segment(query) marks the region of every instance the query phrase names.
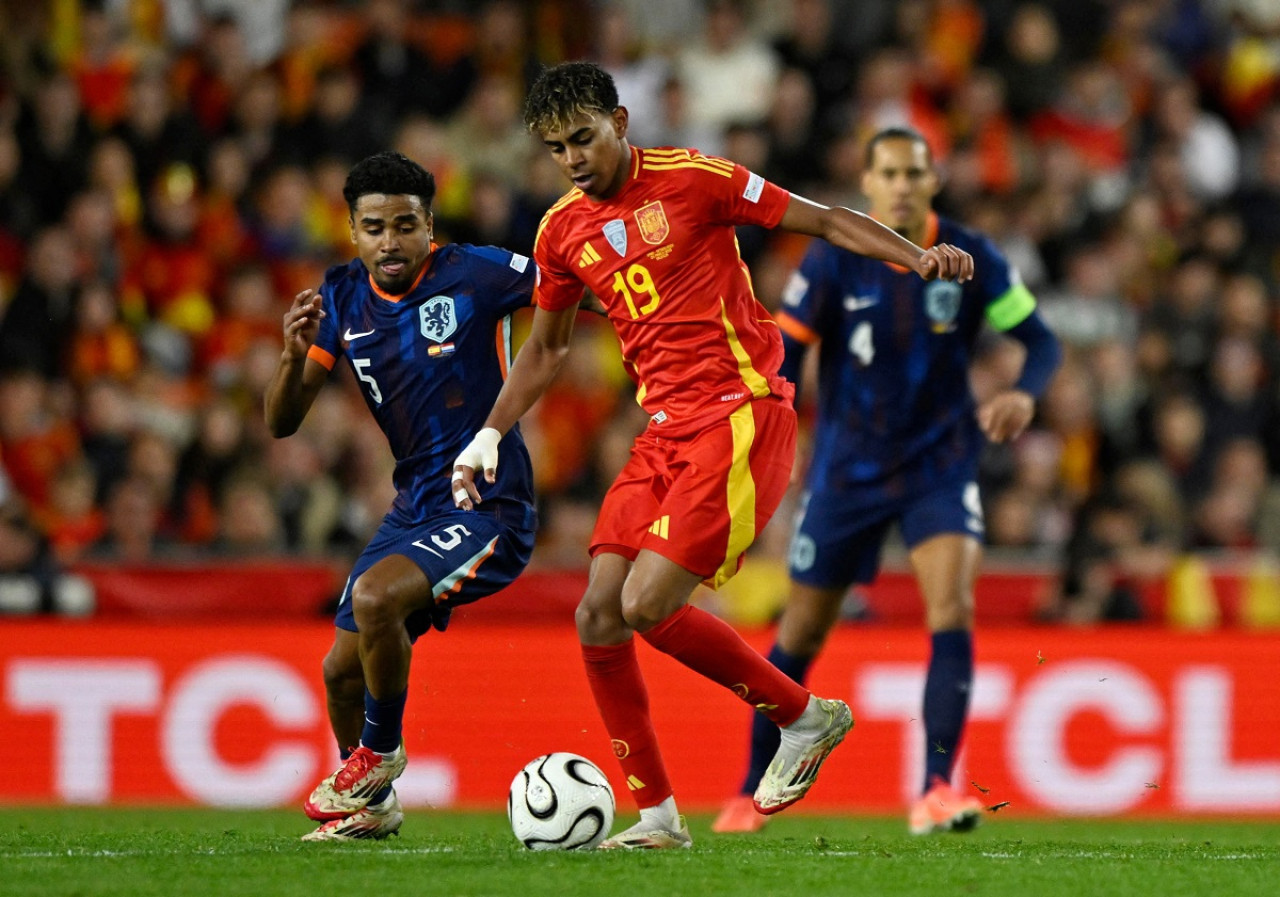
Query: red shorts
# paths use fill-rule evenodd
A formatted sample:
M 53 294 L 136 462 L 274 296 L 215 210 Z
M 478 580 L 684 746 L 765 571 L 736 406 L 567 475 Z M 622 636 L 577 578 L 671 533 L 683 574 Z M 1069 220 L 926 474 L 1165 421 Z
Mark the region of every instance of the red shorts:
M 591 540 L 590 555 L 608 551 L 634 560 L 641 549 L 650 549 L 703 578 L 715 589 L 737 573 L 743 554 L 772 517 L 789 485 L 795 453 L 797 417 L 790 403 L 774 396 L 744 403 L 725 418 L 703 430 L 678 439 L 661 436 L 661 425 L 652 425 L 637 438 L 628 461 L 605 496 Z

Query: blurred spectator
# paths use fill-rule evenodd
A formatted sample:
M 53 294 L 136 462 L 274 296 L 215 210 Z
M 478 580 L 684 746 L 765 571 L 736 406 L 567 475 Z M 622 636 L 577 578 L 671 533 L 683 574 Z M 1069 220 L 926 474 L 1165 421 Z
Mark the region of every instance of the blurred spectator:
M 24 273 L 0 320 L 0 370 L 28 369 L 50 379 L 58 377 L 65 363 L 78 290 L 75 248 L 69 231 L 61 225 L 47 228 L 38 233 L 32 241 Z
M 7 480 L 16 498 L 20 499 L 27 509 L 37 514 L 44 513 L 50 499 L 53 480 L 59 468 L 79 452 L 79 439 L 73 427 L 59 413 L 56 391 L 37 371 L 16 369 L 0 374 L 0 437 Z
M 173 542 L 161 533 L 162 504 L 154 489 L 154 484 L 146 476 L 134 475 L 120 480 L 112 486 L 107 496 L 105 528 L 101 536 L 86 551 L 83 557 L 129 563 L 138 563 L 162 559 L 173 554 Z
M 84 459 L 74 459 L 63 465 L 58 471 L 52 483 L 49 506 L 41 522 L 41 529 L 47 536 L 55 556 L 61 564 L 71 563 L 80 557 L 86 549 L 101 537 L 105 529 L 105 517 L 96 500 L 97 480 L 93 468 Z
M 120 279 L 124 263 L 123 253 L 118 241 L 115 211 L 110 196 L 103 191 L 90 189 L 77 194 L 72 199 L 65 218 L 76 252 L 76 277 L 83 282 L 99 280 L 114 284 Z
M 101 505 L 114 483 L 124 475 L 130 442 L 133 437 L 137 424 L 133 401 L 125 384 L 113 378 L 100 377 L 82 386 L 78 426 L 85 459 L 93 471 L 97 486 L 96 501 Z
M 1041 303 L 1041 311 L 1050 327 L 1064 343 L 1080 348 L 1089 348 L 1107 341 L 1116 341 L 1126 345 L 1131 344 L 1136 334 L 1138 320 L 1133 308 L 1122 300 L 1116 278 L 1116 271 L 1103 246 L 1096 244 L 1085 244 L 1071 251 L 1066 263 L 1065 280 L 1061 288 L 1046 290 Z
M 1202 200 L 1215 200 L 1228 196 L 1236 186 L 1239 171 L 1240 153 L 1237 141 L 1223 120 L 1200 106 L 1196 87 L 1192 78 L 1184 76 L 1164 85 L 1158 92 L 1155 108 L 1155 124 L 1157 133 L 1163 138 L 1173 142 L 1193 193 Z
M 316 77 L 314 103 L 302 120 L 293 139 L 295 156 L 306 164 L 313 165 L 321 158 L 332 157 L 342 159 L 347 166 L 377 151 L 385 145 L 385 132 L 369 107 L 361 102 L 360 86 L 354 71 L 346 66 L 329 66 L 320 70 Z
M 280 553 L 285 547 L 282 523 L 276 512 L 270 488 L 265 478 L 259 474 L 242 472 L 232 477 L 227 483 L 221 495 L 218 517 L 220 526 L 214 549 L 221 554 L 238 557 Z
M 99 132 L 114 126 L 124 115 L 129 84 L 138 62 L 137 53 L 127 42 L 126 23 L 117 11 L 108 9 L 107 0 L 83 0 L 79 4 L 77 27 L 78 42 L 66 62 L 67 69 L 74 79 L 89 119 Z
M 206 28 L 232 26 L 242 37 L 244 60 L 254 65 L 262 65 L 274 59 L 283 45 L 285 16 L 291 0 L 165 0 L 165 22 L 168 37 L 179 47 L 195 44 L 209 37 Z
M 122 281 L 122 305 L 128 318 L 136 322 L 153 322 L 179 334 L 200 336 L 212 326 L 215 314 L 213 302 L 219 271 L 199 240 L 197 230 L 201 213 L 196 172 L 186 165 L 175 165 L 168 168 L 149 190 L 146 203 L 148 234 L 139 247 Z M 182 358 L 173 358 L 175 365 L 188 363 Z
M 245 467 L 252 457 L 246 438 L 246 427 L 241 409 L 225 399 L 206 404 L 201 410 L 194 440 L 185 447 L 176 461 L 172 496 L 169 502 L 170 513 L 178 522 L 185 542 L 210 543 L 220 532 L 220 507 L 223 503 L 227 485 L 234 472 Z
M 1219 287 L 1219 274 L 1211 260 L 1200 254 L 1193 254 L 1181 260 L 1169 275 L 1167 291 L 1156 300 L 1143 326 L 1162 334 L 1169 345 L 1173 370 L 1185 378 L 1194 379 L 1203 375 L 1209 357 L 1216 299 Z
M 1057 19 L 1048 4 L 1027 2 L 1016 5 L 1006 23 L 994 17 L 991 24 L 997 29 L 998 38 L 992 42 L 991 62 L 1006 86 L 1009 112 L 1016 121 L 1026 122 L 1053 103 L 1066 72 L 1066 62 Z
M 34 214 L 33 226 L 46 226 L 58 222 L 71 199 L 86 183 L 88 154 L 92 139 L 91 129 L 82 109 L 78 90 L 72 78 L 63 71 L 53 71 L 44 76 L 30 102 L 26 103 L 15 127 L 21 153 L 21 163 L 15 187 L 24 197 L 23 201 Z
M 447 132 L 451 155 L 463 165 L 470 175 L 483 171 L 500 178 L 513 189 L 519 188 L 529 157 L 536 144 L 520 123 L 519 111 L 522 103 L 522 93 L 518 82 L 501 75 L 484 75 L 476 85 L 464 107 L 454 119 Z
M 1084 505 L 1074 527 L 1074 534 L 1066 552 L 1066 562 L 1059 591 L 1041 611 L 1042 618 L 1048 621 L 1082 624 L 1105 622 L 1136 622 L 1148 615 L 1143 603 L 1143 585 L 1157 580 L 1167 572 L 1173 560 L 1172 548 L 1156 541 L 1140 510 L 1121 497 L 1103 493 Z
M 591 58 L 614 77 L 620 103 L 629 110 L 628 140 L 634 145 L 644 147 L 659 145 L 654 123 L 659 119 L 662 90 L 668 76 L 669 64 L 661 55 L 645 52 L 629 11 L 623 3 L 613 0 L 602 5 L 598 13 Z
M 368 25 L 364 38 L 354 52 L 351 66 L 361 85 L 360 103 L 374 123 L 373 136 L 389 135 L 398 119 L 411 112 L 422 111 L 433 117 L 451 115 L 469 92 L 475 77 L 474 69 L 465 57 L 435 72 L 425 52 L 410 41 L 409 0 L 370 0 L 364 12 Z
M 136 374 L 141 365 L 141 349 L 132 330 L 123 322 L 116 297 L 106 283 L 94 280 L 85 284 L 79 295 L 67 353 L 66 372 L 75 385 L 83 386 L 100 377 L 107 377 L 126 382 Z
M 744 0 L 708 0 L 705 26 L 701 34 L 687 41 L 676 56 L 677 74 L 685 90 L 689 118 L 720 133 L 732 122 L 761 121 L 768 115 L 779 67 L 777 56 L 767 44 L 749 33 Z
M 168 165 L 178 163 L 194 166 L 200 161 L 201 137 L 196 121 L 186 108 L 175 105 L 161 60 L 154 60 L 138 68 L 128 86 L 124 113 L 110 133 L 123 140 L 133 158 L 136 179 L 143 184 L 152 184 Z

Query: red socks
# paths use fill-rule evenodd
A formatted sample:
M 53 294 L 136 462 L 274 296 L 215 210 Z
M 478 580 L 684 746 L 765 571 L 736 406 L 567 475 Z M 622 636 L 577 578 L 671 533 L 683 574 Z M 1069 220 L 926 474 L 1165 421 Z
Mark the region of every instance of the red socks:
M 745 642 L 732 627 L 716 616 L 690 605 L 686 605 L 661 623 L 640 635 L 650 644 L 696 672 L 729 689 L 778 725 L 787 725 L 798 719 L 807 706 L 809 691 L 777 669 Z
M 611 737 L 613 748 L 634 798 L 641 809 L 655 806 L 672 795 L 673 791 L 667 776 L 651 721 L 647 691 L 636 657 L 634 638 L 622 644 L 610 646 L 581 646 L 588 681 L 605 727 Z

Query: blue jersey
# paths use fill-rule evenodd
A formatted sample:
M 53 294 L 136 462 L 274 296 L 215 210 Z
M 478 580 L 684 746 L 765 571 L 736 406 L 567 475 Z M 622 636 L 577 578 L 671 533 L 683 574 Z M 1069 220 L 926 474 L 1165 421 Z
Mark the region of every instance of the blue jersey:
M 931 244 L 945 241 L 971 253 L 976 276 L 967 283 L 923 280 L 913 272 L 815 240 L 788 284 L 777 319 L 786 335 L 807 344 L 820 340 L 818 414 L 808 488 L 814 495 L 836 490 L 873 488 L 898 493 L 917 493 L 960 475 L 972 476 L 984 439 L 978 426 L 968 376 L 974 346 L 984 321 L 999 331 L 1014 327 L 1034 312 L 1036 302 L 1011 266 L 988 239 L 953 222 L 930 215 Z
M 455 509 L 450 479 L 455 458 L 484 424 L 504 381 L 512 357 L 510 313 L 532 305 L 536 269 L 528 258 L 499 248 L 452 244 L 435 248 L 416 284 L 403 296 L 391 297 L 378 290 L 360 260 L 327 270 L 321 291 L 325 315 L 309 357 L 331 369 L 337 358 L 346 355 L 369 409 L 387 438 L 396 462 L 393 480 L 398 493 L 389 516 L 407 525 Z M 530 460 L 517 425 L 502 439 L 496 484 L 481 484 L 485 501 L 481 509 L 498 511 L 503 504 L 517 503 L 526 525 L 532 525 L 534 494 Z

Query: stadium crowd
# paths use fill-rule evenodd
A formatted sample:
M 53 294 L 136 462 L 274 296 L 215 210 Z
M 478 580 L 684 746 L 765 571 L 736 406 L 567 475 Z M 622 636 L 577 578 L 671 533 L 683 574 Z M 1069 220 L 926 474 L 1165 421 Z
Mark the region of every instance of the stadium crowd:
M 262 419 L 262 393 L 281 350 L 281 315 L 295 294 L 353 255 L 341 187 L 348 168 L 370 152 L 395 147 L 435 173 L 437 239 L 503 246 L 528 255 L 541 214 L 568 186 L 519 121 L 524 90 L 541 65 L 575 57 L 597 60 L 615 75 L 635 144 L 692 146 L 736 160 L 788 189 L 856 209 L 864 139 L 884 125 L 909 124 L 928 136 L 946 177 L 937 209 L 990 234 L 1019 269 L 1068 353 L 1031 430 L 1013 445 L 988 451 L 982 481 L 991 549 L 1062 566 L 1062 589 L 1046 618 L 1125 618 L 1140 613 L 1131 583 L 1164 574 L 1184 551 L 1280 548 L 1280 8 L 1268 0 L 600 0 L 368 0 L 57 0 L 0 7 L 0 573 L 51 569 L 85 560 L 293 554 L 355 556 L 391 500 L 390 456 L 351 382 L 322 392 L 304 428 L 289 440 L 271 440 Z M 599 499 L 645 418 L 631 396 L 608 324 L 584 317 L 565 371 L 525 422 L 544 518 L 535 566 L 580 565 Z M 738 237 L 761 300 L 773 309 L 806 241 L 743 229 Z M 993 337 L 973 376 L 979 399 L 1018 370 L 1018 345 Z M 755 552 L 782 557 L 790 515 L 785 507 Z

